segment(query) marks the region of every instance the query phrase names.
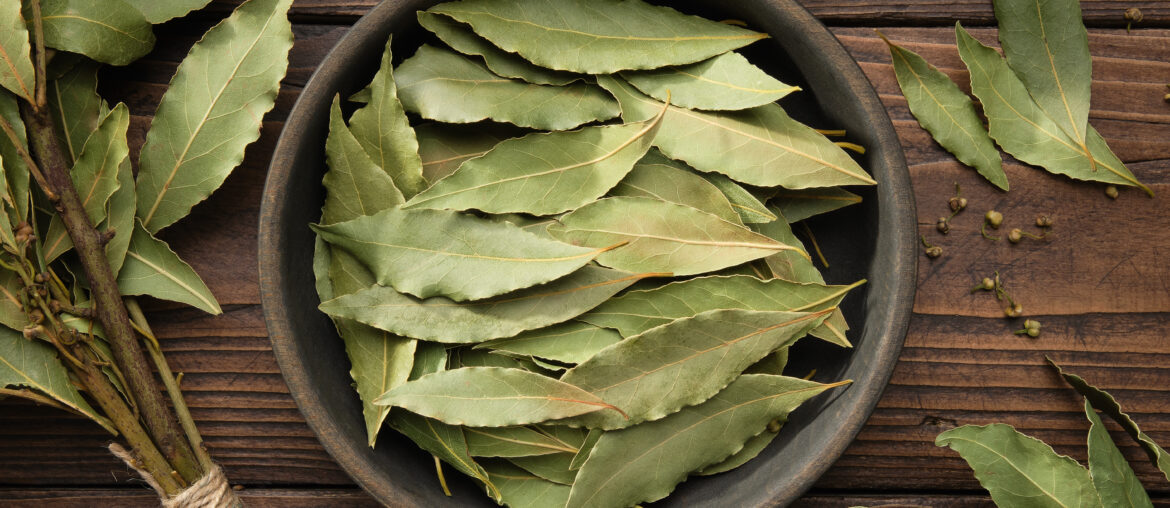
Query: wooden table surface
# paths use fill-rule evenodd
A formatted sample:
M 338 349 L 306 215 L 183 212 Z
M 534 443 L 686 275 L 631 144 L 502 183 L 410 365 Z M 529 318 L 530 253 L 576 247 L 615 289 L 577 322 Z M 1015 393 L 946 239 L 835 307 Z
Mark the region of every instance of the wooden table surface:
M 958 455 L 932 445 L 937 433 L 957 425 L 1004 422 L 1054 445 L 1057 451 L 1084 461 L 1086 424 L 1078 397 L 1043 363 L 1045 354 L 1115 395 L 1146 432 L 1164 445 L 1170 445 L 1170 105 L 1161 100 L 1170 81 L 1170 2 L 1082 0 L 1094 63 L 1091 121 L 1132 171 L 1158 194 L 1154 199 L 1124 188 L 1115 202 L 1104 195 L 1102 186 L 1072 182 L 1007 159 L 1011 193 L 997 192 L 936 145 L 911 117 L 895 81 L 887 49 L 875 35 L 874 27 L 963 82 L 967 75 L 957 55 L 952 26 L 957 19 L 987 43 L 996 37 L 990 0 L 803 0 L 804 5 L 831 27 L 873 82 L 897 128 L 910 166 L 922 232 L 947 251 L 941 259 L 920 259 L 913 320 L 890 385 L 857 440 L 798 506 L 906 505 L 983 506 L 990 502 Z M 220 191 L 162 236 L 202 275 L 225 309 L 215 317 L 153 301 L 147 311 L 175 372 L 184 372 L 183 389 L 210 451 L 251 506 L 375 506 L 318 444 L 290 397 L 270 348 L 259 300 L 256 245 L 259 204 L 268 162 L 285 115 L 318 63 L 375 0 L 295 0 L 292 14 L 296 38 L 289 71 L 275 110 L 266 117 L 261 138 Z M 145 486 L 102 448 L 110 436 L 86 421 L 21 401 L 0 401 L 0 506 L 149 506 L 157 503 Z M 131 145 L 139 146 L 167 81 L 192 42 L 240 0 L 217 0 L 209 12 L 156 29 L 158 46 L 152 55 L 126 69 L 111 69 L 103 75 L 103 95 L 127 103 L 132 113 Z M 1002 211 L 1008 225 L 1029 225 L 1040 212 L 1055 218 L 1055 236 L 1045 242 L 992 243 L 978 235 L 982 213 L 991 208 Z M 989 294 L 968 295 L 968 288 L 997 269 L 1028 316 L 1044 322 L 1040 338 L 1020 338 Z M 1127 436 L 1114 434 L 1159 506 L 1170 506 L 1170 489 Z M 954 219 L 948 237 L 936 235 L 933 225 L 958 181 L 971 207 Z M 1146 18 L 1127 35 L 1121 13 L 1136 5 Z

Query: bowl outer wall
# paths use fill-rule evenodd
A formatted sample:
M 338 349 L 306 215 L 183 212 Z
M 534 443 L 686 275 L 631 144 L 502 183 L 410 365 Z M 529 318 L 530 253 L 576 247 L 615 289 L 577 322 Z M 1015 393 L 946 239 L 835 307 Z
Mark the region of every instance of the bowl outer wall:
M 390 33 L 418 32 L 413 12 L 437 3 L 433 0 L 384 1 L 357 22 L 322 62 L 298 98 L 286 122 L 270 164 L 261 209 L 259 237 L 259 262 L 262 305 L 276 358 L 297 405 L 327 451 L 358 484 L 382 502 L 392 506 L 460 506 L 491 503 L 470 480 L 459 479 L 457 473 L 446 475 L 456 497 L 444 498 L 438 490 L 429 458 L 407 441 L 382 433 L 377 450 L 368 447 L 360 403 L 351 385 L 344 349 L 327 317 L 315 310 L 318 303 L 311 272 L 313 235 L 306 224 L 317 221 L 323 196 L 320 180 L 329 106 L 336 92 L 356 91 L 372 73 Z M 852 140 L 867 147 L 866 164 L 878 182 L 875 251 L 868 267 L 864 319 L 849 363 L 836 377 L 855 381 L 849 388 L 815 399 L 793 415 L 782 433 L 761 457 L 734 471 L 683 483 L 663 504 L 682 506 L 781 506 L 797 499 L 827 470 L 859 432 L 887 384 L 905 337 L 912 305 L 917 257 L 915 211 L 909 176 L 897 137 L 885 109 L 862 71 L 833 35 L 805 10 L 790 0 L 766 0 L 754 2 L 717 2 L 720 12 L 729 12 L 769 33 L 794 60 L 831 124 L 846 127 Z

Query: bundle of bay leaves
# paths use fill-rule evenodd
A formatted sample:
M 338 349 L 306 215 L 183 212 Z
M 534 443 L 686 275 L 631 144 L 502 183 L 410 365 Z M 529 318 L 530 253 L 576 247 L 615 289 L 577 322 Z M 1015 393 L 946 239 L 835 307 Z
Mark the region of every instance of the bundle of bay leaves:
M 418 14 L 419 23 L 437 37 L 394 68 L 388 43 L 374 81 L 349 100 L 360 104 L 345 122 L 341 97 L 334 97 L 327 141 L 326 200 L 319 225 L 314 267 L 322 310 L 332 317 L 345 343 L 372 447 L 385 422 L 452 467 L 480 481 L 494 500 L 513 506 L 625 506 L 663 498 L 690 474 L 709 475 L 733 469 L 761 452 L 796 406 L 834 386 L 782 375 L 790 345 L 808 334 L 847 348 L 846 325 L 838 306 L 852 286 L 827 285 L 789 224 L 861 200 L 838 186 L 875 183 L 834 141 L 789 117 L 776 101 L 797 89 L 768 75 L 734 51 L 766 35 L 635 1 L 470 0 L 441 4 Z

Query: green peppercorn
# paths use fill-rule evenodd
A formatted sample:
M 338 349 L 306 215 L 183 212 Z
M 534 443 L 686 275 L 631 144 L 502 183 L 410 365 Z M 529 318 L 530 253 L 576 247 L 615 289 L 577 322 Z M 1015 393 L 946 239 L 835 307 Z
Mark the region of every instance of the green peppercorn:
M 1023 232 L 1018 228 L 1014 228 L 1007 234 L 1007 239 L 1012 243 L 1018 243 L 1022 238 Z
M 1119 195 L 1119 192 L 1116 186 L 1112 185 L 1108 185 L 1105 189 L 1105 195 L 1111 199 L 1117 199 Z
M 985 215 L 985 223 L 993 228 L 998 228 L 1002 224 L 1003 220 L 1003 216 L 1001 213 L 994 210 L 989 210 Z

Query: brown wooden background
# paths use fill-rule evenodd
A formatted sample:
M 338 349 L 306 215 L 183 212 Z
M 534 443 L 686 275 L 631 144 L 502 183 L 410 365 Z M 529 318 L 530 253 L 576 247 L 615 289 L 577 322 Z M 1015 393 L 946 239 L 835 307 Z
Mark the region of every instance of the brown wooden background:
M 803 4 L 830 27 L 857 59 L 888 107 L 905 149 L 918 202 L 920 229 L 947 252 L 938 260 L 921 259 L 914 315 L 901 359 L 881 402 L 854 444 L 799 505 L 836 506 L 896 504 L 964 507 L 990 504 L 959 456 L 933 445 L 934 435 L 955 425 L 1005 422 L 1054 445 L 1058 451 L 1083 460 L 1086 424 L 1078 398 L 1043 363 L 1045 354 L 1113 394 L 1155 440 L 1170 446 L 1170 105 L 1161 100 L 1170 82 L 1170 1 L 1082 1 L 1094 61 L 1091 121 L 1134 173 L 1158 193 L 1155 199 L 1124 189 L 1116 202 L 1104 197 L 1101 186 L 1077 183 L 1008 161 L 1011 194 L 999 193 L 935 145 L 911 117 L 895 82 L 887 50 L 873 32 L 875 27 L 961 81 L 967 78 L 954 46 L 952 23 L 959 19 L 986 43 L 995 40 L 990 0 L 803 0 Z M 266 167 L 285 115 L 318 62 L 374 0 L 295 0 L 293 11 L 296 39 L 289 72 L 275 110 L 267 116 L 262 136 L 224 188 L 163 236 L 202 275 L 223 306 L 225 314 L 215 317 L 157 302 L 147 310 L 174 370 L 184 372 L 183 388 L 212 454 L 252 506 L 365 506 L 374 504 L 332 461 L 303 422 L 283 382 L 268 341 L 259 302 L 255 231 Z M 147 489 L 101 447 L 110 437 L 85 421 L 20 401 L 0 401 L 0 506 L 149 506 L 155 503 Z M 211 11 L 158 29 L 159 46 L 146 60 L 103 74 L 103 94 L 130 105 L 132 145 L 139 145 L 166 84 L 190 44 L 240 0 L 216 0 Z M 989 294 L 968 295 L 968 287 L 998 269 L 1027 315 L 1044 322 L 1039 339 L 1018 338 Z M 1056 219 L 1055 236 L 1044 242 L 990 243 L 977 234 L 982 213 L 991 207 L 1004 213 L 1008 226 L 1029 226 L 1037 213 L 1047 213 Z M 1161 506 L 1170 506 L 1170 488 L 1128 438 L 1117 433 L 1122 449 Z M 932 228 L 957 180 L 971 207 L 952 221 L 952 233 L 942 238 Z M 1146 18 L 1127 35 L 1121 13 L 1136 5 Z

